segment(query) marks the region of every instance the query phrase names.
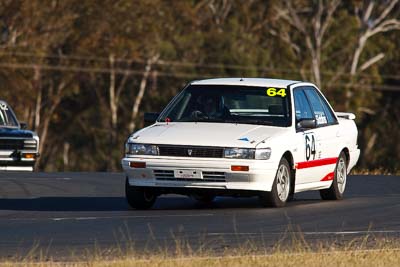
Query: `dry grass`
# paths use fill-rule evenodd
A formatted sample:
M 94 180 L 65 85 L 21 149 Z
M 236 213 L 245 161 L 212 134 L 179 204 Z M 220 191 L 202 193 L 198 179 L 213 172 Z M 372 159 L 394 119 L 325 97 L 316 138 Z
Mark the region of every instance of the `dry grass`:
M 228 266 L 232 267 L 241 266 L 323 266 L 387 266 L 398 266 L 400 262 L 400 252 L 397 250 L 379 250 L 375 251 L 356 251 L 324 252 L 314 253 L 310 252 L 296 253 L 276 253 L 269 255 L 243 255 L 222 257 L 182 258 L 154 258 L 147 260 L 124 259 L 119 261 L 109 262 L 95 261 L 88 264 L 87 266 L 145 266 L 162 266 L 171 267 L 188 266 L 192 267 L 215 266 Z
M 400 170 L 392 171 L 384 169 L 371 169 L 373 170 L 366 169 L 360 169 L 356 168 L 351 171 L 351 175 L 400 175 Z
M 334 240 L 308 244 L 301 234 L 292 235 L 290 241 L 283 243 L 279 242 L 272 248 L 267 248 L 249 243 L 235 249 L 227 249 L 224 253 L 217 255 L 211 251 L 199 250 L 194 251 L 186 242 L 177 242 L 175 248 L 149 252 L 139 252 L 132 249 L 125 251 L 116 249 L 111 252 L 98 250 L 87 255 L 86 259 L 76 258 L 67 262 L 62 262 L 45 257 L 41 254 L 42 259 L 32 258 L 33 253 L 19 259 L 2 261 L 0 266 L 16 266 L 48 267 L 57 266 L 80 267 L 102 266 L 119 267 L 151 266 L 181 267 L 227 266 L 231 267 L 248 266 L 306 266 L 310 267 L 317 266 L 331 267 L 342 266 L 400 266 L 400 240 L 396 239 L 376 238 L 368 236 L 347 241 Z
M 78 262 L 55 262 L 51 261 L 45 262 L 31 262 L 27 261 L 19 262 L 5 262 L 0 264 L 0 266 L 41 266 L 45 267 L 56 266 L 68 266 L 72 267 L 95 266 L 125 267 L 144 266 L 154 266 L 177 267 L 184 266 L 193 267 L 216 266 L 228 266 L 232 267 L 241 266 L 306 266 L 310 267 L 315 266 L 333 267 L 342 266 L 376 266 L 399 266 L 400 260 L 400 250 L 396 249 L 378 249 L 374 250 L 336 251 L 302 252 L 295 253 L 279 252 L 267 255 L 245 255 L 212 257 L 165 257 L 155 256 L 147 259 L 131 257 L 127 257 L 119 260 L 109 260 L 95 259 L 90 261 Z

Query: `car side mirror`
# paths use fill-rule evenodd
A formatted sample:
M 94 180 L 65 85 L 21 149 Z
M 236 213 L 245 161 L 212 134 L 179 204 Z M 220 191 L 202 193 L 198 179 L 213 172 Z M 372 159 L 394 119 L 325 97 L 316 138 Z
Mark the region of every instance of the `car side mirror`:
M 314 119 L 303 119 L 297 123 L 297 128 L 302 129 L 311 129 L 316 127 L 316 120 Z
M 25 122 L 20 122 L 20 128 L 23 130 L 27 129 L 28 127 L 27 123 Z
M 156 122 L 156 121 L 160 114 L 158 113 L 144 113 L 144 125 L 145 127 L 150 125 Z

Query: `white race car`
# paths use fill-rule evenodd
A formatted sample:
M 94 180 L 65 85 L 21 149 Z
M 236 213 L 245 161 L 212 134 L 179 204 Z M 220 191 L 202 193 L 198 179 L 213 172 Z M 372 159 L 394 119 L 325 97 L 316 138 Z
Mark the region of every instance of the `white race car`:
M 170 102 L 161 114 L 145 114 L 145 120 L 153 124 L 132 134 L 125 144 L 125 156 L 122 160 L 122 166 L 126 174 L 126 198 L 132 208 L 145 209 L 152 207 L 158 195 L 171 193 L 189 195 L 203 202 L 211 202 L 217 195 L 240 196 L 258 196 L 263 206 L 282 207 L 295 193 L 310 190 L 319 190 L 322 199 L 333 200 L 342 199 L 345 190 L 347 175 L 357 162 L 360 152 L 357 145 L 357 129 L 354 121 L 355 114 L 335 112 L 317 87 L 311 83 L 287 80 L 248 78 L 225 78 L 204 80 L 191 82 Z

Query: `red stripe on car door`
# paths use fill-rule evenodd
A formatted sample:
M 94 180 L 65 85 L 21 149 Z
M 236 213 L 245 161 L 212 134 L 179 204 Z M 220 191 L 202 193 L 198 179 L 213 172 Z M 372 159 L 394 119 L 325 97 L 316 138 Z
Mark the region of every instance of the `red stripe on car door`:
M 334 172 L 330 172 L 332 173 L 328 173 L 325 177 L 320 180 L 322 181 L 330 181 L 334 179 Z
M 336 164 L 338 158 L 324 158 L 326 159 L 321 159 L 309 161 L 303 162 L 299 162 L 296 164 L 296 168 L 298 169 L 302 169 L 307 168 L 316 167 L 325 165 Z

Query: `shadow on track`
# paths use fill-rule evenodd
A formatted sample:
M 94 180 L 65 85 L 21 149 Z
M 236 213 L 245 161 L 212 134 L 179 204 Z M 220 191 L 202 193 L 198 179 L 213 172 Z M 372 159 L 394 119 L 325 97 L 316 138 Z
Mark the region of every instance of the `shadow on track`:
M 13 210 L 36 211 L 115 211 L 128 210 L 128 205 L 124 197 L 40 197 L 29 199 L 25 198 L 17 199 L 0 199 L 0 210 Z
M 130 209 L 124 197 L 40 197 L 36 198 L 28 198 L 0 199 L 0 210 L 31 211 L 126 211 Z M 220 197 L 210 204 L 204 204 L 187 197 L 160 197 L 151 210 L 179 210 L 202 209 L 257 209 L 262 208 L 256 198 L 238 198 Z M 302 200 L 296 200 L 288 203 L 288 206 L 306 205 L 317 202 L 315 199 L 304 199 Z

